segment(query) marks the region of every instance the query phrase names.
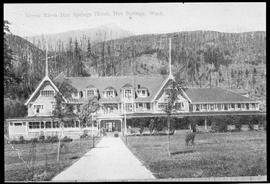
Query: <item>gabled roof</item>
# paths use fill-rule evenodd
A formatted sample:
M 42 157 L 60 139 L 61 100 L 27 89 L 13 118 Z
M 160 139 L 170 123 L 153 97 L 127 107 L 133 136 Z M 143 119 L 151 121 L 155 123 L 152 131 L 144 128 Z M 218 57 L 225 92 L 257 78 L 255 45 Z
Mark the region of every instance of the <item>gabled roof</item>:
M 34 97 L 38 92 L 42 86 L 44 82 L 45 83 L 47 81 L 51 84 L 55 91 L 56 90 L 58 92 L 59 92 L 58 88 L 56 86 L 48 76 L 45 76 L 39 84 L 38 86 L 29 98 L 25 103 L 24 105 L 28 105 L 29 103 Z M 65 101 L 66 103 L 66 99 L 63 97 Z
M 132 88 L 132 85 L 128 83 L 123 86 L 121 87 L 124 88 Z
M 248 98 L 243 96 L 221 88 L 188 88 L 185 92 L 190 99 L 191 99 L 192 103 L 202 103 L 206 102 L 213 103 L 213 102 L 228 103 L 235 102 L 233 103 L 240 102 L 255 102 L 255 100 Z
M 105 89 L 109 87 L 113 87 L 117 92 L 119 95 L 121 89 L 124 85 L 129 84 L 136 87 L 139 85 L 142 86 L 146 86 L 149 91 L 150 96 L 143 98 L 146 101 L 151 101 L 164 83 L 167 80 L 168 76 L 162 75 L 136 75 L 134 76 L 122 76 L 100 77 L 65 77 L 60 79 L 59 77 L 56 81 L 61 82 L 65 79 L 69 79 L 68 80 L 72 86 L 76 88 L 78 90 L 82 90 L 86 89 L 87 86 L 92 85 L 96 87 L 101 92 L 105 90 Z

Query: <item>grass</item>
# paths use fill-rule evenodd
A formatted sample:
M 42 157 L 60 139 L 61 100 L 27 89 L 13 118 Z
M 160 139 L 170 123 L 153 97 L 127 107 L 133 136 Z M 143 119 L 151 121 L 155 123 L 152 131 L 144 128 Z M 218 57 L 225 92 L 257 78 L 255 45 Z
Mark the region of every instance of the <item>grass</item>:
M 185 131 L 177 131 L 171 138 L 170 148 L 171 156 L 170 158 L 167 151 L 168 140 L 167 136 L 136 136 L 128 137 L 128 146 L 131 150 L 157 178 L 170 178 L 193 177 L 218 177 L 249 176 L 266 175 L 266 131 L 260 131 L 237 132 L 225 133 L 205 133 L 197 134 L 195 138 L 195 145 L 187 148 L 185 146 Z
M 71 165 L 75 162 L 87 152 L 92 148 L 92 143 L 93 143 L 91 139 L 85 140 L 73 140 L 72 142 L 64 143 L 65 147 L 61 151 L 59 162 L 57 162 L 57 149 L 58 143 L 36 143 L 36 149 L 31 149 L 33 148 L 31 144 L 15 144 L 14 147 L 20 150 L 21 156 L 26 162 L 29 166 L 33 166 L 29 170 L 20 158 L 18 157 L 17 152 L 12 149 L 11 145 L 5 143 L 5 181 L 29 181 L 33 180 L 44 181 L 49 181 L 55 176 L 66 168 Z M 96 144 L 99 139 L 96 139 L 95 142 Z M 35 161 L 31 163 L 31 159 Z M 33 155 L 33 150 L 36 152 Z M 33 158 L 36 157 L 36 159 Z

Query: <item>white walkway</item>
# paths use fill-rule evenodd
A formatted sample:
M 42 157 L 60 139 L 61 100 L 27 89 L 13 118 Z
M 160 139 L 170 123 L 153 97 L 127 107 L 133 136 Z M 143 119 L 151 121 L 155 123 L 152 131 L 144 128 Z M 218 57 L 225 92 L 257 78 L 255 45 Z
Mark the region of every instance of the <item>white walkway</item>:
M 155 179 L 151 172 L 145 168 L 142 164 L 131 152 L 122 141 L 120 138 L 110 137 L 104 137 L 96 146 L 96 148 L 92 149 L 87 153 L 80 159 L 71 166 L 65 170 L 52 179 L 52 181 L 108 181 L 106 180 L 113 181 L 142 180 L 151 180 Z

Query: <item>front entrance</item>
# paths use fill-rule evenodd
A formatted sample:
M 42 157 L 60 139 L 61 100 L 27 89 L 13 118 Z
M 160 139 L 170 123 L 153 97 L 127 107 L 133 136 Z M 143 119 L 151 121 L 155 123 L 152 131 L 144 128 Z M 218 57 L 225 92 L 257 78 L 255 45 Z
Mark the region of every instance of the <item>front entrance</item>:
M 101 120 L 100 125 L 101 130 L 105 132 L 106 132 L 107 136 L 108 135 L 115 132 L 121 132 L 121 121 L 119 120 Z

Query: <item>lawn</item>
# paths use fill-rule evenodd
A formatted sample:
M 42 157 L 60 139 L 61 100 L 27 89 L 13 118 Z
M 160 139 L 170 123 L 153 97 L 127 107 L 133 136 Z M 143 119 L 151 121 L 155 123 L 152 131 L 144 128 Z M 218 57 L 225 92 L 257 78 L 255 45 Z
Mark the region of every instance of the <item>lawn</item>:
M 170 178 L 193 177 L 215 177 L 238 176 L 249 176 L 266 175 L 266 131 L 256 131 L 221 133 L 201 133 L 196 135 L 194 146 L 185 147 L 185 135 L 186 131 L 178 130 L 171 138 L 170 152 L 173 153 L 171 157 L 168 156 L 167 147 L 168 140 L 167 136 L 129 136 L 127 139 L 127 144 L 130 149 L 157 178 Z M 188 150 L 192 152 L 187 153 L 180 153 Z
M 36 143 L 36 148 L 34 149 L 31 143 L 27 144 L 14 144 L 14 147 L 20 151 L 22 159 L 23 158 L 30 168 L 29 170 L 25 163 L 18 157 L 17 152 L 12 149 L 11 145 L 5 143 L 5 181 L 29 181 L 34 180 L 47 181 L 51 179 L 66 168 L 71 165 L 92 148 L 92 140 L 87 139 L 83 140 L 73 140 L 72 142 L 64 143 L 66 145 L 61 151 L 59 162 L 57 162 L 57 151 L 58 143 Z M 96 139 L 94 143 L 96 143 L 100 140 Z M 38 177 L 33 177 L 35 175 Z

